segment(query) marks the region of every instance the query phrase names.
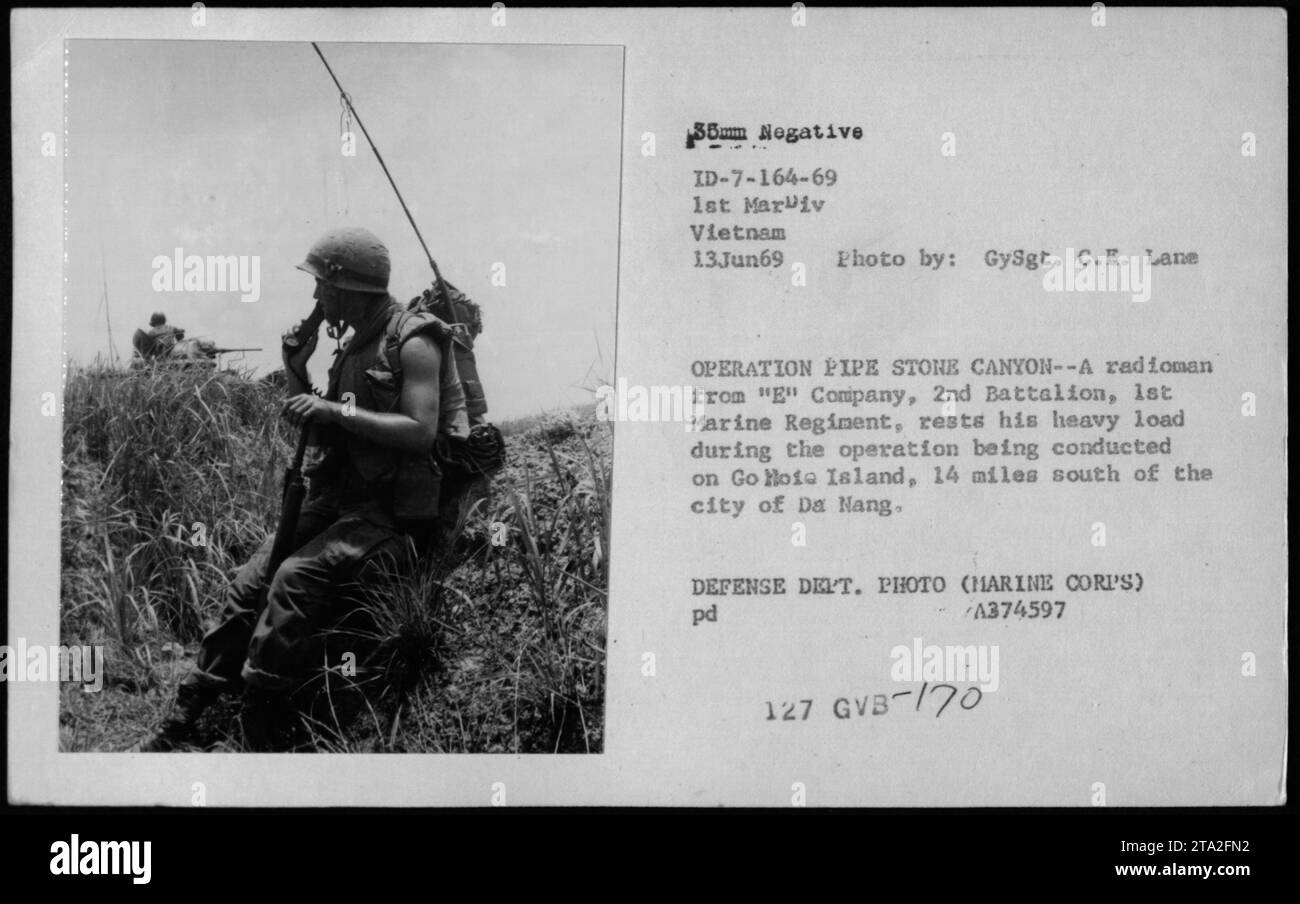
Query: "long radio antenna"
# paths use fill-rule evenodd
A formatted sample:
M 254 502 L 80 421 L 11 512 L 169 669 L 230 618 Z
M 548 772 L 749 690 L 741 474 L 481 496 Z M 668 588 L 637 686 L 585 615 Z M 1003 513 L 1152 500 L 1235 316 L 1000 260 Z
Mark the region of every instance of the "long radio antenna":
M 444 281 L 439 269 L 411 213 L 386 164 L 367 130 L 350 97 L 341 84 L 316 42 L 310 42 L 340 93 L 340 97 L 350 113 L 356 120 L 396 195 L 402 208 L 418 239 L 434 274 L 439 289 L 445 296 Z

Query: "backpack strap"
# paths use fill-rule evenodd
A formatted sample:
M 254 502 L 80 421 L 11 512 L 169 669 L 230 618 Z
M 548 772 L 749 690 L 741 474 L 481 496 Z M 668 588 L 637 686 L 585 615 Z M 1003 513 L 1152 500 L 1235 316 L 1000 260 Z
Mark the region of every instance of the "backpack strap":
M 384 352 L 389 370 L 393 373 L 395 383 L 400 385 L 402 370 L 400 351 L 405 344 L 417 335 L 428 334 L 436 341 L 442 351 L 446 351 L 447 340 L 451 338 L 452 330 L 446 323 L 431 313 L 408 310 L 399 311 L 391 318 L 385 330 Z
M 416 335 L 430 335 L 438 345 L 441 355 L 440 392 L 440 429 L 451 436 L 468 436 L 469 430 L 465 392 L 459 376 L 454 348 L 457 331 L 431 312 L 406 309 L 399 312 L 390 319 L 385 331 L 384 352 L 387 364 L 399 393 L 402 384 L 403 370 L 400 357 L 401 348 Z
M 402 370 L 400 355 L 402 328 L 411 315 L 412 311 L 402 311 L 390 318 L 385 330 L 384 355 L 389 370 L 393 373 L 395 384 L 400 385 Z

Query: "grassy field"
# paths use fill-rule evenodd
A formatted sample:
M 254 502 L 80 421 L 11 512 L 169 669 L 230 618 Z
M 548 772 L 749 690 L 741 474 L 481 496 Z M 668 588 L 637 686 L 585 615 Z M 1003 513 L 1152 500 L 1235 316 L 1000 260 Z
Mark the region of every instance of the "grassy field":
M 303 750 L 327 752 L 599 752 L 603 747 L 604 673 L 610 507 L 610 428 L 583 409 L 499 425 L 507 436 L 508 462 L 484 504 L 471 514 L 458 541 L 461 563 L 447 574 L 432 561 L 373 600 L 376 624 L 357 674 L 323 662 L 304 704 Z M 72 367 L 64 400 L 61 643 L 104 646 L 105 687 L 95 694 L 68 683 L 62 687 L 60 738 L 62 750 L 127 750 L 154 729 L 170 708 L 176 686 L 193 664 L 201 635 L 220 608 L 228 579 L 275 527 L 282 474 L 292 454 L 290 429 L 278 416 L 281 390 L 229 371 L 135 371 Z M 213 707 L 201 720 L 198 747 L 211 750 L 245 750 L 237 697 Z

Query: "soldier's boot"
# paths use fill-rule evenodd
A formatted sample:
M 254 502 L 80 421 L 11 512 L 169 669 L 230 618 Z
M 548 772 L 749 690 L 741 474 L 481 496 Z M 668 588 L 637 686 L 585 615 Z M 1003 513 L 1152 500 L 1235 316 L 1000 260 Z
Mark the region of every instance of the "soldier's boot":
M 213 688 L 192 684 L 183 684 L 178 688 L 177 696 L 170 713 L 156 733 L 138 749 L 142 752 L 162 752 L 174 750 L 188 742 L 193 738 L 199 716 L 217 699 L 220 692 Z
M 245 687 L 240 718 L 246 744 L 250 750 L 260 752 L 280 752 L 292 749 L 298 720 L 296 710 L 287 696 L 273 693 L 251 687 Z

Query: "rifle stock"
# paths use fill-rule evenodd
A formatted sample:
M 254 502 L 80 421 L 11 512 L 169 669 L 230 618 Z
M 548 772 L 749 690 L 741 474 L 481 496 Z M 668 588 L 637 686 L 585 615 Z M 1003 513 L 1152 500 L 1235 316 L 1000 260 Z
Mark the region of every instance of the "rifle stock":
M 302 476 L 302 465 L 310 429 L 310 422 L 303 425 L 292 465 L 285 471 L 281 513 L 265 576 L 268 582 L 273 578 L 279 567 L 292 552 L 300 514 L 305 495 L 305 486 Z

